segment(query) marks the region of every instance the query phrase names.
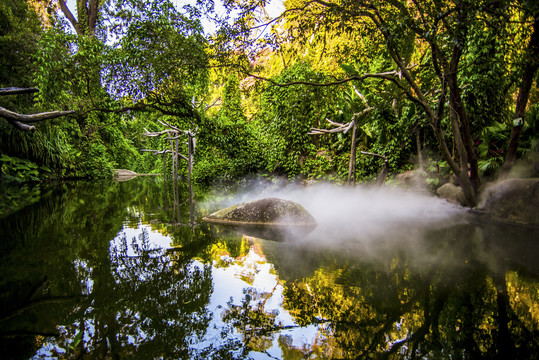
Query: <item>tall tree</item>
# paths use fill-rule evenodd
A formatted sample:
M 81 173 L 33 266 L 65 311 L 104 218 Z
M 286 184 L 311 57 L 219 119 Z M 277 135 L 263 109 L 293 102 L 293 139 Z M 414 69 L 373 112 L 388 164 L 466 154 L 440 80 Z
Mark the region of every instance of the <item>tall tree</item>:
M 521 133 L 524 126 L 525 113 L 535 74 L 539 68 L 539 5 L 536 4 L 534 9 L 530 12 L 534 19 L 532 27 L 533 31 L 525 50 L 522 74 L 515 106 L 514 121 L 509 142 L 509 145 L 502 170 L 506 174 L 509 172 L 515 162 Z
M 471 39 L 471 32 L 494 26 L 507 26 L 513 13 L 522 13 L 523 9 L 520 5 L 508 2 L 485 2 L 473 0 L 423 1 L 408 1 L 394 0 L 390 1 L 368 0 L 360 2 L 352 1 L 297 0 L 287 2 L 287 9 L 280 18 L 293 25 L 289 31 L 289 38 L 293 41 L 307 42 L 325 29 L 339 29 L 343 32 L 357 33 L 369 39 L 372 43 L 383 47 L 368 46 L 367 50 L 378 49 L 391 60 L 393 67 L 377 73 L 348 72 L 347 76 L 328 83 L 316 83 L 301 81 L 293 81 L 276 85 L 295 85 L 300 84 L 324 86 L 340 84 L 347 81 L 364 81 L 370 78 L 382 79 L 394 83 L 396 90 L 395 97 L 404 96 L 421 107 L 433 130 L 443 157 L 457 176 L 469 205 L 475 205 L 480 184 L 480 178 L 473 123 L 463 98 L 463 90 L 471 81 L 462 76 L 463 62 L 471 52 L 477 51 Z M 238 22 L 240 31 L 251 21 L 249 17 L 243 17 L 243 22 Z M 258 5 L 257 2 L 251 2 L 243 9 Z M 510 44 L 512 40 L 507 36 L 501 40 Z M 526 26 L 525 22 L 511 26 Z M 235 43 L 241 43 L 239 36 Z M 242 44 L 248 45 L 248 40 Z
M 76 0 L 76 11 L 77 17 L 75 17 L 67 5 L 65 0 L 58 0 L 61 11 L 71 24 L 76 31 L 77 35 L 82 36 L 86 35 L 93 36 L 95 35 L 99 16 L 100 8 L 104 3 L 97 0 Z

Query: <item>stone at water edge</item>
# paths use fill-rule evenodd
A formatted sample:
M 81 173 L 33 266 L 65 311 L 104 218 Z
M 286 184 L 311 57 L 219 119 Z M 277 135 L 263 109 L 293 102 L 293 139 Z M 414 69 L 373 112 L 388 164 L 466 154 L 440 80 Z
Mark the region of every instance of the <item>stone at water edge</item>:
M 539 225 L 539 178 L 516 178 L 505 180 L 488 186 L 481 196 L 482 200 L 479 205 L 478 208 L 497 220 L 506 221 L 520 224 L 535 225 Z
M 246 231 L 256 229 L 258 233 L 265 234 L 269 236 L 289 234 L 304 236 L 313 231 L 318 224 L 312 215 L 304 208 L 300 205 L 292 201 L 275 198 L 265 198 L 257 200 L 241 203 L 218 211 L 203 218 L 204 221 L 222 225 L 233 226 Z
M 437 189 L 437 194 L 442 198 L 446 199 L 447 201 L 456 205 L 460 205 L 464 206 L 466 203 L 464 194 L 461 188 L 450 183 L 446 183 Z

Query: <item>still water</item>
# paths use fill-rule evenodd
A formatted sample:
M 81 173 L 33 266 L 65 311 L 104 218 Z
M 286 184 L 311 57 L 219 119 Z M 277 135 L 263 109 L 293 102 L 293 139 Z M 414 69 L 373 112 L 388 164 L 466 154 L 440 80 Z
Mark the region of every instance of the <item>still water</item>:
M 162 182 L 155 179 L 137 179 L 122 183 L 77 183 L 48 188 L 24 188 L 30 203 L 4 196 L 15 191 L 4 191 L 0 222 L 0 353 L 4 359 L 58 358 L 65 359 L 345 359 L 367 358 L 398 359 L 424 358 L 449 359 L 474 358 L 532 359 L 539 358 L 539 230 L 494 223 L 467 214 L 439 200 L 421 195 L 390 190 L 346 189 L 328 186 L 308 187 L 246 186 L 240 190 L 216 189 L 197 194 L 194 204 L 186 201 L 186 189 L 164 191 Z M 300 202 L 319 222 L 318 228 L 306 238 L 281 242 L 257 238 L 202 223 L 201 217 L 239 201 L 274 195 Z

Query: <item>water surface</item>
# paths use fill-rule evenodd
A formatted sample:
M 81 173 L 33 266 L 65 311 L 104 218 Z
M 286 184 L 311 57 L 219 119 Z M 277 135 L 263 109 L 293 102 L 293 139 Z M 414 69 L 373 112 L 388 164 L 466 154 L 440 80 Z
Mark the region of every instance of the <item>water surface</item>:
M 249 358 L 255 359 L 468 358 L 532 359 L 539 357 L 539 230 L 474 219 L 437 199 L 389 190 L 344 189 L 325 186 L 307 188 L 254 187 L 241 192 L 219 189 L 197 194 L 195 203 L 188 203 L 186 189 L 164 191 L 159 179 L 137 179 L 122 183 L 79 183 L 31 190 L 34 201 L 5 207 L 0 222 L 0 352 L 9 359 L 58 358 L 222 359 Z M 300 202 L 319 221 L 319 227 L 306 238 L 281 242 L 257 238 L 201 223 L 201 217 L 235 202 L 272 195 Z

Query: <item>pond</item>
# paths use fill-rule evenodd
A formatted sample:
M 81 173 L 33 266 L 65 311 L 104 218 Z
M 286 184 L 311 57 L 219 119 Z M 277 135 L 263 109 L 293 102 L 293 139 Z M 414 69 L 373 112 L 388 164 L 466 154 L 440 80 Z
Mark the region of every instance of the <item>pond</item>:
M 471 358 L 531 359 L 539 357 L 539 231 L 535 228 L 496 223 L 471 215 L 440 200 L 422 194 L 386 189 L 348 188 L 326 185 L 306 187 L 268 183 L 247 184 L 234 190 L 222 188 L 197 193 L 196 202 L 188 203 L 186 186 L 174 191 L 155 178 L 139 178 L 123 183 L 79 183 L 45 187 L 3 190 L 4 200 L 20 190 L 31 195 L 31 205 L 10 197 L 12 203 L 3 206 L 0 221 L 0 351 L 6 359 L 58 358 L 95 359 L 240 359 Z M 281 241 L 257 238 L 202 222 L 201 217 L 241 201 L 271 196 L 298 201 L 318 220 L 318 227 L 306 237 Z

